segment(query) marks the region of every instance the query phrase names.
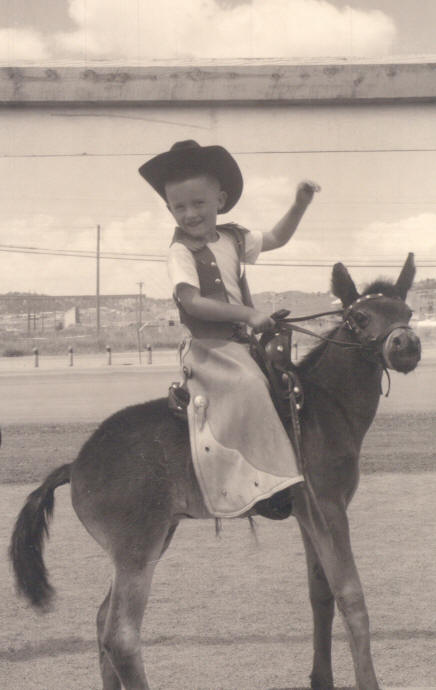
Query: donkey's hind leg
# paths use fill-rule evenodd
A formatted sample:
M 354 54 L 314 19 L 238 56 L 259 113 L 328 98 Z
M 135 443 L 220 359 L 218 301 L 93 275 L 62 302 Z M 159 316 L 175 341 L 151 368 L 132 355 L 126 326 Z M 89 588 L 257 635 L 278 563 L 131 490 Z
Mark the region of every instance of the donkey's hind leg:
M 115 676 L 111 674 L 110 663 L 125 690 L 149 690 L 141 652 L 140 630 L 155 567 L 163 551 L 168 545 L 175 528 L 167 525 L 158 538 L 153 538 L 153 544 L 144 549 L 143 557 L 138 562 L 138 553 L 133 549 L 124 550 L 115 563 L 115 574 L 110 593 L 100 608 L 101 622 L 105 616 L 104 628 L 100 639 L 101 659 L 103 658 L 102 674 L 104 690 L 119 690 L 120 685 L 116 685 Z

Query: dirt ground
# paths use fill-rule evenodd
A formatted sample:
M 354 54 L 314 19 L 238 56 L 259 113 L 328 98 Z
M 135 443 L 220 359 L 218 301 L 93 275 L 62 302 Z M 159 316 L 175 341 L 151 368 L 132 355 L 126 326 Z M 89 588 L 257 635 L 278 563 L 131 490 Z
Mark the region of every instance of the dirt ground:
M 307 688 L 311 662 L 311 621 L 303 550 L 296 523 L 291 519 L 280 524 L 258 519 L 259 547 L 255 544 L 245 520 L 226 521 L 221 540 L 215 540 L 213 522 L 189 521 L 180 527 L 166 556 L 158 567 L 143 628 L 143 650 L 153 690 L 293 690 Z M 380 416 L 367 438 L 362 455 L 363 477 L 350 511 L 354 550 L 364 586 L 372 625 L 373 652 L 380 682 L 386 687 L 424 688 L 436 685 L 436 620 L 434 604 L 436 589 L 434 496 L 436 491 L 433 416 Z M 95 637 L 95 613 L 109 586 L 111 573 L 109 560 L 84 530 L 72 512 L 67 486 L 56 490 L 57 503 L 45 560 L 58 595 L 55 611 L 41 617 L 15 596 L 6 558 L 0 560 L 0 577 L 3 585 L 0 597 L 0 687 L 12 690 L 97 690 L 100 686 Z M 1 466 L 0 548 L 5 555 L 14 519 L 27 494 L 50 468 L 72 459 L 95 425 L 89 424 L 5 427 Z M 337 687 L 343 690 L 353 685 L 352 663 L 341 620 L 336 618 L 334 641 L 334 663 Z
M 83 443 L 97 427 L 97 421 L 86 423 L 56 424 L 15 424 L 3 426 L 0 459 L 0 483 L 16 483 L 41 482 L 51 470 L 63 463 L 73 461 Z M 434 416 L 431 412 L 424 414 L 390 415 L 378 415 L 364 441 L 360 461 L 360 467 L 363 474 L 378 472 L 429 472 L 436 471 L 436 445 L 434 441 Z
M 27 495 L 55 466 L 71 461 L 110 405 L 118 407 L 163 393 L 174 373 L 154 370 L 143 375 L 122 372 L 59 375 L 55 372 L 2 375 L 3 395 L 0 404 L 3 438 L 0 456 L 0 621 L 0 688 L 8 690 L 96 690 L 100 687 L 95 632 L 95 614 L 111 582 L 110 560 L 87 534 L 71 510 L 68 487 L 57 489 L 55 514 L 45 559 L 58 596 L 55 611 L 40 616 L 15 595 L 6 553 L 14 520 Z M 170 549 L 157 569 L 143 628 L 143 650 L 152 690 L 301 690 L 307 687 L 311 664 L 312 628 L 303 549 L 297 526 L 293 518 L 278 524 L 258 519 L 259 547 L 255 543 L 245 520 L 226 521 L 221 539 L 215 539 L 213 522 L 190 521 L 180 525 Z M 379 679 L 385 688 L 436 688 L 436 617 L 434 604 L 436 592 L 435 534 L 436 452 L 434 437 L 436 368 L 434 358 L 407 377 L 395 375 L 390 398 L 382 399 L 379 413 L 366 439 L 361 454 L 362 482 L 350 509 L 353 545 L 370 612 L 374 658 Z M 333 657 L 338 690 L 352 687 L 354 677 L 350 653 L 340 618 L 335 619 Z

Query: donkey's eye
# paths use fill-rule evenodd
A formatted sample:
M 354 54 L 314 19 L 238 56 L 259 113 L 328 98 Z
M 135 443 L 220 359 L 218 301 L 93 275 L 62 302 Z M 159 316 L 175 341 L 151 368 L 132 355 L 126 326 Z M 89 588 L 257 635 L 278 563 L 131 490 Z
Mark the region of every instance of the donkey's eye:
M 362 328 L 366 327 L 369 321 L 369 318 L 366 313 L 365 313 L 361 311 L 357 311 L 354 315 L 354 318 L 358 326 Z

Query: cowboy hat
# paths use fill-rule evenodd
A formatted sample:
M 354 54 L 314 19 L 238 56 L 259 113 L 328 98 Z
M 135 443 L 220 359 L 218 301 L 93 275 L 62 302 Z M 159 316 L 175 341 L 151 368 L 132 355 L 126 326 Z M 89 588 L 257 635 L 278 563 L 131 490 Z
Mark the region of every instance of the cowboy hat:
M 166 202 L 165 184 L 180 171 L 187 170 L 200 173 L 205 173 L 213 176 L 219 181 L 222 190 L 226 192 L 227 197 L 224 206 L 218 213 L 226 213 L 236 204 L 242 194 L 243 180 L 239 167 L 235 160 L 225 148 L 216 145 L 210 146 L 200 146 L 195 140 L 187 140 L 174 143 L 170 150 L 154 157 L 148 161 L 139 168 L 139 173 L 155 190 Z

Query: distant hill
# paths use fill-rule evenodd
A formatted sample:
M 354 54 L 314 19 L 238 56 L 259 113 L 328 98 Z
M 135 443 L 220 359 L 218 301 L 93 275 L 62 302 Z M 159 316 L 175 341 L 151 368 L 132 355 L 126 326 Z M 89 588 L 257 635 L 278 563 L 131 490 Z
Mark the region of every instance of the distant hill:
M 17 293 L 13 292 L 0 295 L 0 313 L 27 313 L 27 311 L 55 311 L 64 312 L 74 306 L 85 309 L 90 308 L 94 308 L 96 304 L 96 295 L 77 295 L 55 296 L 33 293 Z M 100 305 L 103 307 L 125 309 L 131 307 L 133 310 L 138 301 L 138 294 L 125 294 L 123 295 L 100 295 Z M 143 305 L 147 305 L 151 308 L 156 307 L 164 308 L 172 303 L 171 299 L 164 300 L 154 299 L 143 296 Z
M 101 295 L 98 338 L 96 326 L 96 295 L 79 295 L 55 296 L 32 293 L 8 293 L 0 296 L 0 356 L 10 356 L 20 354 L 31 354 L 35 342 L 45 354 L 66 353 L 67 347 L 74 343 L 74 352 L 90 352 L 99 351 L 109 343 L 114 352 L 137 349 L 138 343 L 138 324 L 142 323 L 141 337 L 142 341 L 155 347 L 176 347 L 185 334 L 184 328 L 179 322 L 173 299 L 154 299 L 143 295 L 141 307 L 138 294 L 110 295 Z M 280 292 L 264 292 L 252 295 L 255 306 L 265 313 L 271 314 L 281 309 L 289 310 L 292 318 L 340 309 L 341 305 L 330 293 L 294 291 Z M 436 311 L 436 280 L 418 281 L 408 297 L 408 303 L 414 311 L 416 320 L 433 322 Z M 328 332 L 338 323 L 338 317 L 329 315 L 301 325 L 319 333 Z M 294 345 L 304 349 L 313 345 L 313 339 L 301 333 L 294 333 Z M 73 312 L 75 316 L 72 322 L 64 315 Z M 433 336 L 428 328 L 425 336 L 428 341 Z
M 413 289 L 416 290 L 435 290 L 436 292 L 436 279 L 424 279 L 426 280 L 417 281 L 414 285 Z
M 96 305 L 96 295 L 77 295 L 55 296 L 33 293 L 10 292 L 0 295 L 0 314 L 22 314 L 48 312 L 56 312 L 60 315 L 73 307 L 77 307 L 81 310 L 94 310 Z M 260 309 L 271 312 L 284 308 L 291 310 L 293 315 L 299 315 L 328 310 L 333 308 L 334 297 L 328 292 L 323 293 L 319 292 L 311 293 L 300 291 L 287 291 L 278 293 L 272 292 L 264 292 L 252 295 L 255 305 Z M 139 303 L 138 294 L 107 295 L 103 294 L 100 298 L 100 305 L 103 310 L 123 313 L 126 317 L 129 312 L 133 314 L 138 311 Z M 174 310 L 174 303 L 172 299 L 155 299 L 144 295 L 142 301 L 142 316 L 145 321 Z M 429 279 L 416 282 L 411 292 L 416 294 L 424 292 L 436 293 L 436 280 Z
M 299 316 L 317 312 L 327 311 L 336 308 L 332 303 L 335 299 L 330 293 L 307 293 L 300 291 L 289 291 L 280 293 L 264 292 L 252 296 L 256 307 L 263 311 L 271 313 L 280 309 L 286 309 L 290 310 L 293 316 Z
M 53 311 L 64 312 L 74 306 L 84 309 L 95 308 L 96 302 L 96 295 L 78 295 L 56 296 L 32 293 L 8 293 L 0 295 L 0 313 L 25 313 L 29 311 Z M 257 305 L 277 304 L 277 308 L 289 308 L 303 310 L 317 304 L 322 308 L 331 303 L 332 297 L 327 293 L 307 293 L 299 291 L 289 291 L 280 293 L 264 292 L 252 296 Z M 100 305 L 104 308 L 124 310 L 135 310 L 139 302 L 138 294 L 126 294 L 122 295 L 100 295 Z M 155 299 L 144 295 L 142 301 L 143 309 L 152 313 L 174 308 L 174 303 L 172 299 Z

